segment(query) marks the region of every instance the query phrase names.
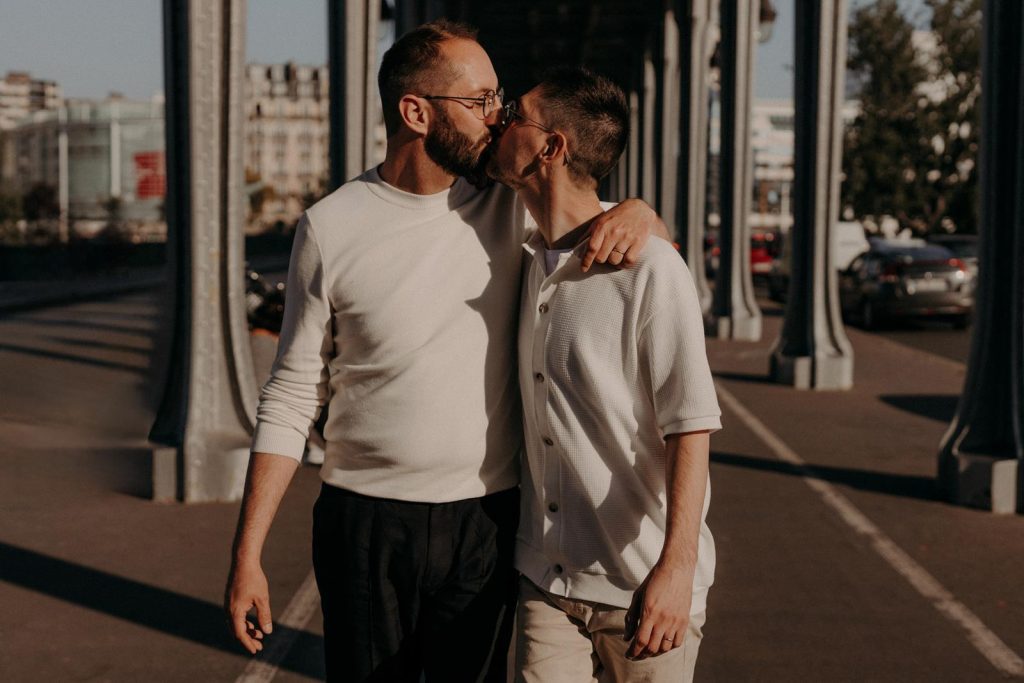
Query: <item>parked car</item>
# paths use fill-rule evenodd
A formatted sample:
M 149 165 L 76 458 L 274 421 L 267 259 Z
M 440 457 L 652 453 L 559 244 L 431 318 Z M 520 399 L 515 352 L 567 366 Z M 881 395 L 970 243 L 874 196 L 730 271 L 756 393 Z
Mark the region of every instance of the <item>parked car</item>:
M 927 237 L 927 242 L 948 248 L 958 258 L 964 262 L 972 278 L 977 278 L 978 268 L 978 236 L 966 234 L 953 234 L 949 235 L 934 235 Z
M 766 278 L 771 271 L 773 259 L 779 255 L 779 248 L 780 244 L 779 233 L 772 231 L 762 231 L 758 230 L 751 233 L 750 262 L 751 273 L 754 278 Z
M 889 240 L 873 238 L 868 251 L 855 258 L 839 276 L 839 296 L 844 317 L 857 319 L 865 329 L 873 329 L 882 322 L 921 318 L 937 318 L 949 320 L 957 329 L 968 326 L 974 305 L 973 281 L 964 262 L 944 247 L 929 244 L 923 240 Z
M 832 258 L 835 269 L 841 271 L 849 267 L 854 258 L 868 250 L 870 246 L 862 224 L 856 221 L 839 221 L 835 224 L 832 234 Z M 792 254 L 791 240 L 783 238 L 781 245 L 777 249 L 778 255 L 772 261 L 768 276 L 769 298 L 775 301 L 784 301 L 788 292 Z

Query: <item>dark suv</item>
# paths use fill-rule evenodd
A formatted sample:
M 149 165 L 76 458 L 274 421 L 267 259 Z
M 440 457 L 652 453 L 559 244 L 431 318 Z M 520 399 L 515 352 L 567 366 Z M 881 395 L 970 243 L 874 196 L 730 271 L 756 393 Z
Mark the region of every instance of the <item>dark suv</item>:
M 848 268 L 839 274 L 840 301 L 845 318 L 857 318 L 865 329 L 875 328 L 883 321 L 927 317 L 948 319 L 960 330 L 969 324 L 974 303 L 973 288 L 974 282 L 964 262 L 944 247 L 928 244 L 922 240 L 893 240 L 871 239 L 869 250 L 854 259 Z

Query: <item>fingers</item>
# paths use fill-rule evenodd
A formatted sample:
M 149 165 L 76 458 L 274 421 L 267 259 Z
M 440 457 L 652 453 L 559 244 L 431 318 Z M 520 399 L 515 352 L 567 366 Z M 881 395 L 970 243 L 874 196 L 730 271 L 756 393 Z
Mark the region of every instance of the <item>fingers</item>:
M 686 629 L 686 621 L 678 623 L 664 616 L 657 618 L 648 613 L 643 616 L 636 630 L 636 635 L 626 653 L 627 659 L 641 660 L 668 652 L 682 645 Z
M 604 238 L 602 232 L 594 231 L 591 235 L 589 240 L 587 249 L 582 260 L 581 268 L 583 272 L 587 272 L 591 266 L 603 246 Z
M 254 600 L 256 608 L 256 614 L 258 622 L 261 626 L 260 627 L 264 633 L 268 634 L 272 633 L 273 628 L 272 623 L 272 617 L 269 602 L 266 596 L 260 596 Z
M 231 615 L 231 624 L 233 633 L 235 637 L 250 654 L 255 654 L 262 649 L 262 645 L 256 637 L 256 630 L 254 625 L 246 619 L 245 611 L 240 609 L 235 609 Z

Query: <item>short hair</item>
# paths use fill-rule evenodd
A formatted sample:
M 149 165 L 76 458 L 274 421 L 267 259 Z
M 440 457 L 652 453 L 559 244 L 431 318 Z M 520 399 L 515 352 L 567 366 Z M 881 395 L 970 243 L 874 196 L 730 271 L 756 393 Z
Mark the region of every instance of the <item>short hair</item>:
M 399 99 L 408 94 L 426 94 L 430 90 L 458 77 L 453 66 L 442 56 L 441 44 L 447 40 L 459 38 L 476 41 L 478 31 L 467 24 L 445 19 L 440 19 L 422 25 L 405 34 L 388 49 L 383 56 L 378 74 L 378 84 L 386 130 L 389 138 L 401 128 L 401 119 L 398 108 Z
M 545 72 L 538 87 L 547 125 L 568 137 L 571 176 L 577 181 L 591 184 L 594 188 L 614 168 L 624 149 L 629 136 L 629 107 L 623 90 L 610 80 L 579 66 L 555 67 Z

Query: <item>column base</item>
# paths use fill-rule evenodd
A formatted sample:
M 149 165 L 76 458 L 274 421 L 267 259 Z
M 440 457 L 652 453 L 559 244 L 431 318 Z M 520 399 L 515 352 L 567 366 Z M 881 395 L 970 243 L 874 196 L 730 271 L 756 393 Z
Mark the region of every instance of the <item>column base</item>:
M 760 341 L 762 334 L 762 320 L 760 316 L 746 316 L 742 317 L 736 316 L 730 317 L 725 316 L 721 317 L 712 317 L 705 320 L 705 334 L 711 337 L 724 340 L 743 341 Z
M 989 510 L 997 514 L 1012 514 L 1017 512 L 1021 499 L 1021 489 L 1019 461 L 1015 458 L 1001 458 L 987 455 L 967 453 L 945 453 L 941 456 L 945 461 L 940 471 L 940 486 L 950 501 L 958 505 Z
M 797 389 L 832 390 L 847 390 L 852 387 L 853 359 L 847 356 L 825 356 L 816 358 L 809 356 L 788 356 L 775 352 L 771 354 L 770 369 L 770 378 L 777 383 L 792 386 Z

